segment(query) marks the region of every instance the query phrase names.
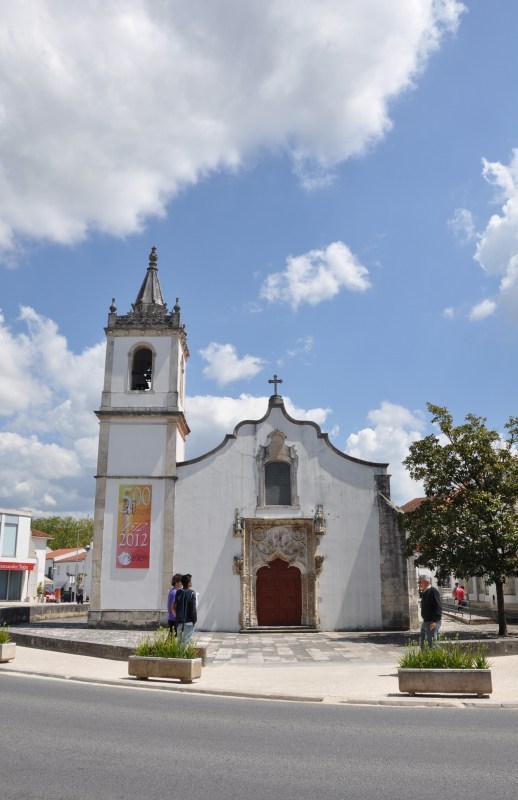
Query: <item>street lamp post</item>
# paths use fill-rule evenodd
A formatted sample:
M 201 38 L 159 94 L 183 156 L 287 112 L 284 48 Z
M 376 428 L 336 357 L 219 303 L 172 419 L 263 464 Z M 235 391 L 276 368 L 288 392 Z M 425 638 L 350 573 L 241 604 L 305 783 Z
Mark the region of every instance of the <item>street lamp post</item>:
M 76 602 L 77 598 L 77 585 L 78 565 L 78 561 L 79 539 L 79 527 L 77 533 L 76 550 L 75 567 L 74 586 L 73 601 Z

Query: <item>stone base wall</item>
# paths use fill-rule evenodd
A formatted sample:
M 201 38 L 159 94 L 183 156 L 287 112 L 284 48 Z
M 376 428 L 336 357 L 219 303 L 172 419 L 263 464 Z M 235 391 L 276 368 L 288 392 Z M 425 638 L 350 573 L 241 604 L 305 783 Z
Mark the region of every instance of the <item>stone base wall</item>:
M 126 610 L 109 609 L 100 611 L 90 611 L 88 615 L 88 627 L 92 628 L 150 630 L 155 630 L 158 626 L 167 627 L 168 622 L 167 613 L 153 609 L 145 610 Z
M 0 625 L 17 625 L 63 618 L 78 617 L 86 615 L 89 608 L 89 604 L 62 603 L 30 604 L 21 602 L 18 604 L 7 605 L 0 608 Z

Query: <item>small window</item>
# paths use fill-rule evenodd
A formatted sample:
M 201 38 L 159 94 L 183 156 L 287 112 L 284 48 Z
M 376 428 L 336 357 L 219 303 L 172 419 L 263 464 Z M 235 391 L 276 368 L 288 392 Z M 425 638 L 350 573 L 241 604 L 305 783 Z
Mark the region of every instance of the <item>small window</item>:
M 265 465 L 265 499 L 266 505 L 291 505 L 291 472 L 289 464 L 282 462 L 270 462 Z
M 134 353 L 132 366 L 131 381 L 131 390 L 147 391 L 150 390 L 152 382 L 152 367 L 153 363 L 152 352 L 148 347 L 141 347 Z
M 15 557 L 16 555 L 17 545 L 18 525 L 14 523 L 9 523 L 5 522 L 4 527 L 2 549 L 2 556 Z

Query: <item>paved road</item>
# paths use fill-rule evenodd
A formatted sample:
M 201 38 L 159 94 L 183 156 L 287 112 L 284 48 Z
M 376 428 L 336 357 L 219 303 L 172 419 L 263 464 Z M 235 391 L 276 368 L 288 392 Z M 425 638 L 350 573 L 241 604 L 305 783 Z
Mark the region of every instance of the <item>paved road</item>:
M 208 797 L 212 800 L 265 800 L 270 797 L 287 800 L 436 800 L 441 797 L 462 797 L 471 800 L 514 800 L 518 794 L 518 770 L 516 760 L 516 711 L 490 710 L 357 708 L 187 696 L 144 689 L 137 691 L 4 675 L 0 684 L 1 729 L 0 772 L 2 800 L 138 800 L 175 800 Z

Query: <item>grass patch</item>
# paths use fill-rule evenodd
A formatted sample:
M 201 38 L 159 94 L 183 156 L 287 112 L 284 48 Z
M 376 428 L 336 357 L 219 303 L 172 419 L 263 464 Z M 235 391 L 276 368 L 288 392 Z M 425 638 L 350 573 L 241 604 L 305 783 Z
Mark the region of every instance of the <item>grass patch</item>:
M 193 659 L 197 657 L 196 645 L 193 640 L 185 644 L 182 639 L 170 635 L 167 629 L 160 627 L 153 633 L 144 637 L 137 645 L 135 652 L 136 656 L 168 658 L 182 658 Z
M 487 658 L 487 646 L 479 643 L 473 644 L 463 644 L 458 640 L 443 639 L 439 638 L 437 645 L 432 648 L 425 646 L 425 650 L 421 650 L 417 642 L 409 642 L 403 655 L 398 662 L 399 668 L 408 669 L 489 669 L 491 664 Z
M 4 626 L 0 626 L 0 644 L 4 644 L 9 643 L 11 638 L 9 630 L 5 627 Z

